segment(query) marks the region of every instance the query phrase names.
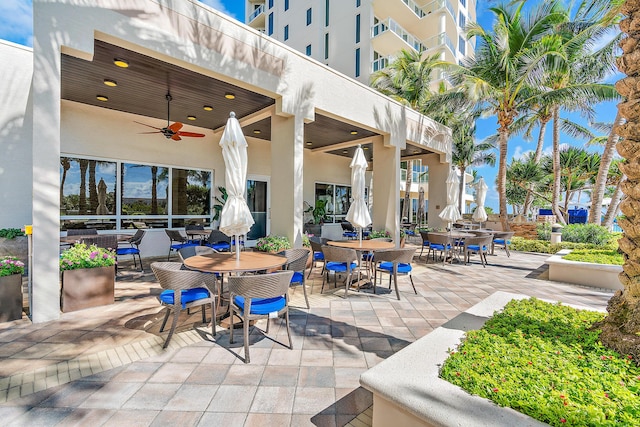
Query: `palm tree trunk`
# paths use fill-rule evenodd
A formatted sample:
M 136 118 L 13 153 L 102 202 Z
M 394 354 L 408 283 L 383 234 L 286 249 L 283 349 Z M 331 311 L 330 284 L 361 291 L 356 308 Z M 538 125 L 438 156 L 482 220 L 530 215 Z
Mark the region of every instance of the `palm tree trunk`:
M 79 159 L 80 173 L 79 206 L 79 214 L 84 215 L 89 214 L 86 210 L 86 206 L 87 202 L 86 197 L 86 173 L 88 165 L 88 160 L 84 159 Z
M 622 197 L 622 188 L 621 190 L 622 179 L 617 185 L 615 190 L 613 194 L 602 224 L 605 227 L 609 229 L 613 226 L 613 222 L 619 211 L 619 208 Z
M 412 162 L 410 159 L 407 163 L 407 169 L 405 183 L 405 190 L 403 206 L 402 214 L 402 218 L 407 218 L 409 221 L 409 215 L 410 195 L 412 180 Z
M 497 188 L 499 195 L 499 212 L 501 224 L 504 231 L 509 231 L 509 228 L 507 212 L 506 185 L 507 154 L 508 133 L 508 129 L 504 128 L 501 126 L 499 130 L 499 167 L 497 179 Z
M 464 183 L 466 167 L 459 167 L 460 175 L 459 190 L 458 207 L 461 214 L 463 213 L 464 198 L 465 182 Z
M 601 224 L 601 208 L 604 195 L 610 166 L 613 159 L 615 147 L 619 140 L 619 135 L 617 134 L 618 128 L 624 121 L 620 111 L 618 111 L 613 127 L 605 145 L 601 156 L 600 165 L 592 193 L 591 204 L 589 215 L 589 222 L 596 224 Z
M 534 161 L 538 164 L 542 156 L 543 147 L 544 143 L 544 138 L 546 131 L 546 127 L 548 123 L 548 120 L 540 120 L 540 127 L 538 139 L 536 149 L 534 156 Z M 523 209 L 523 213 L 526 217 L 530 212 L 533 199 L 533 193 L 534 183 L 530 183 L 528 186 L 527 193 Z
M 560 166 L 559 135 L 559 107 L 555 106 L 552 113 L 553 117 L 553 173 L 554 177 L 553 181 L 552 200 L 552 212 L 556 217 L 556 221 L 564 225 L 566 222 L 559 206 L 560 200 L 561 174 Z
M 620 21 L 620 29 L 629 36 L 619 43 L 623 53 L 618 60 L 618 68 L 628 76 L 616 83 L 616 88 L 621 95 L 627 99 L 619 105 L 620 112 L 628 121 L 618 129 L 621 140 L 617 147 L 618 153 L 627 160 L 620 165 L 620 170 L 627 177 L 622 180 L 621 188 L 626 197 L 620 204 L 620 208 L 625 217 L 618 221 L 623 231 L 623 238 L 619 240 L 619 246 L 624 254 L 623 272 L 618 275 L 625 290 L 616 292 L 609 302 L 607 308 L 608 316 L 596 326 L 602 330 L 600 338 L 605 345 L 623 354 L 631 354 L 636 363 L 640 363 L 640 245 L 636 242 L 640 242 L 640 135 L 637 129 L 637 124 L 640 120 L 640 110 L 639 106 L 640 94 L 637 89 L 640 83 L 640 70 L 637 59 L 640 36 L 631 23 L 633 19 L 627 18 Z M 626 0 L 620 11 L 628 17 L 640 15 L 640 0 Z

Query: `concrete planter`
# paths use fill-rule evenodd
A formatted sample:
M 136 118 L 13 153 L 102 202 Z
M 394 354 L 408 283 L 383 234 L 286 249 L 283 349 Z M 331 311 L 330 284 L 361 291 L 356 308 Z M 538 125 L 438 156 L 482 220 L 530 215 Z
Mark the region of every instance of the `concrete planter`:
M 4 322 L 22 319 L 23 302 L 22 287 L 22 276 L 19 274 L 12 274 L 12 275 L 0 277 L 0 322 Z
M 62 272 L 62 281 L 61 306 L 63 312 L 69 312 L 114 303 L 115 266 L 84 269 L 68 270 Z
M 605 264 L 598 264 L 583 262 L 566 260 L 562 257 L 572 251 L 565 249 L 548 258 L 545 262 L 549 267 L 549 280 L 571 283 L 581 285 L 614 290 L 622 290 L 623 286 L 619 281 L 618 276 L 622 271 L 622 266 Z
M 392 426 L 396 427 L 423 426 L 489 426 L 493 427 L 532 426 L 548 426 L 510 408 L 500 407 L 487 399 L 471 395 L 457 386 L 439 378 L 440 367 L 448 356 L 448 350 L 457 347 L 466 331 L 479 329 L 494 312 L 504 307 L 510 300 L 529 298 L 525 295 L 497 292 L 432 332 L 396 353 L 361 375 L 360 380 L 361 385 L 373 393 L 373 427 Z

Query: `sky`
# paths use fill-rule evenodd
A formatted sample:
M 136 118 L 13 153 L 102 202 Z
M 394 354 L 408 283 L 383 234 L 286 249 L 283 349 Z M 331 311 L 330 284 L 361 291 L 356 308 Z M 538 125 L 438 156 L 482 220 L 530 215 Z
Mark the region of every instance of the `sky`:
M 32 0 L 0 0 L 0 16 L 4 17 L 0 27 L 0 39 L 32 47 Z M 201 2 L 229 15 L 242 22 L 244 21 L 245 0 L 202 0 Z M 483 166 L 476 168 L 480 176 L 483 176 L 489 187 L 485 204 L 497 212 L 499 203 L 495 183 L 498 166 L 493 167 Z M 532 141 L 526 141 L 516 135 L 510 138 L 508 146 L 508 163 L 511 159 L 520 157 L 535 149 L 537 134 L 536 130 Z M 596 107 L 596 122 L 613 122 L 617 111 L 616 102 L 602 103 Z M 480 140 L 497 132 L 497 122 L 495 117 L 489 117 L 478 121 L 476 138 Z M 478 22 L 485 28 L 490 28 L 492 24 L 492 13 L 487 9 L 493 2 L 485 0 L 477 0 L 477 14 Z M 585 141 L 574 139 L 566 135 L 561 135 L 560 143 L 583 147 Z M 548 126 L 544 149 L 546 153 L 551 151 L 551 130 Z M 576 115 L 570 115 L 572 119 L 586 126 L 588 121 Z M 609 78 L 608 83 L 613 83 L 620 78 L 620 73 Z M 545 0 L 530 0 L 528 4 L 534 4 Z M 589 151 L 597 151 L 598 147 L 590 147 Z

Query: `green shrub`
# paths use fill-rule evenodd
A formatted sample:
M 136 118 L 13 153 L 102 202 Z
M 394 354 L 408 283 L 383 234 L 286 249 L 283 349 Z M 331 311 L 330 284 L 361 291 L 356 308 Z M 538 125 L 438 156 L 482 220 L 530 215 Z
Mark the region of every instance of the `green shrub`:
M 521 237 L 513 237 L 509 246 L 511 250 L 527 252 L 532 252 L 554 254 L 563 249 L 589 249 L 602 248 L 598 246 L 590 243 L 579 243 L 569 242 L 551 243 L 550 241 L 525 239 Z M 616 247 L 610 249 L 617 249 L 617 245 Z
M 95 245 L 88 246 L 83 243 L 79 243 L 63 251 L 60 256 L 59 263 L 61 270 L 71 270 L 85 268 L 93 268 L 113 266 L 116 264 L 116 258 L 115 251 L 99 247 Z
M 494 315 L 481 330 L 468 332 L 464 341 L 456 351 L 451 351 L 441 370 L 441 377 L 473 394 L 489 399 L 499 405 L 512 408 L 553 426 L 600 426 L 637 425 L 640 418 L 640 369 L 632 360 L 632 356 L 622 356 L 604 347 L 599 341 L 600 330 L 592 330 L 592 325 L 604 317 L 603 313 L 579 310 L 557 304 L 550 304 L 534 299 L 509 302 L 502 313 Z
M 581 243 L 590 243 L 599 246 L 606 246 L 610 241 L 612 236 L 610 232 L 604 227 L 594 224 L 567 224 L 562 230 L 562 241 Z
M 617 250 L 607 249 L 586 249 L 584 250 L 575 250 L 563 257 L 566 260 L 586 262 L 598 264 L 624 265 L 624 261 L 623 256 Z
M 274 253 L 282 251 L 291 248 L 291 244 L 288 238 L 284 236 L 274 236 L 270 235 L 265 237 L 259 238 L 256 243 L 256 250 L 264 252 L 269 252 Z
M 551 225 L 552 224 L 544 222 L 546 223 L 538 223 L 536 226 L 536 230 L 538 235 L 538 239 L 541 240 L 550 241 L 551 237 Z
M 13 228 L 7 228 L 3 229 L 0 229 L 0 238 L 13 239 L 16 237 L 23 236 L 25 235 L 22 231 L 21 229 Z

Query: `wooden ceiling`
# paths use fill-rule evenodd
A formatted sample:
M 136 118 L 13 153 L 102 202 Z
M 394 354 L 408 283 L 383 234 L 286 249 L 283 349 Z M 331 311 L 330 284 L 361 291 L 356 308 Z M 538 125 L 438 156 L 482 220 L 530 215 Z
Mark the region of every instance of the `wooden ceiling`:
M 234 111 L 239 119 L 275 104 L 274 99 L 130 50 L 101 41 L 96 40 L 93 60 L 89 61 L 62 54 L 62 98 L 68 100 L 153 118 L 184 123 L 202 128 L 215 129 L 225 125 L 230 112 Z M 376 136 L 376 133 L 317 113 L 314 121 L 305 125 L 305 148 L 327 147 L 331 145 Z M 243 131 L 246 136 L 267 140 L 271 140 L 271 119 L 267 118 L 244 127 Z M 352 158 L 355 146 L 326 151 L 333 154 Z M 407 146 L 402 155 L 416 155 L 416 150 L 427 153 L 421 148 Z M 121 68 L 114 65 L 114 58 L 127 60 L 129 68 Z M 371 144 L 365 144 L 365 155 L 369 161 L 373 152 Z M 105 80 L 113 80 L 118 84 L 114 88 L 105 85 Z M 166 96 L 169 92 L 171 96 L 168 118 Z M 235 99 L 231 100 L 224 98 L 227 93 L 235 94 Z M 107 101 L 97 100 L 98 95 L 107 96 Z M 214 107 L 211 111 L 204 111 L 204 105 Z M 188 115 L 196 116 L 196 121 L 187 120 Z

